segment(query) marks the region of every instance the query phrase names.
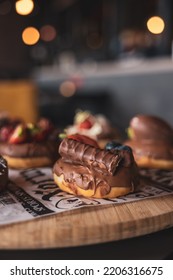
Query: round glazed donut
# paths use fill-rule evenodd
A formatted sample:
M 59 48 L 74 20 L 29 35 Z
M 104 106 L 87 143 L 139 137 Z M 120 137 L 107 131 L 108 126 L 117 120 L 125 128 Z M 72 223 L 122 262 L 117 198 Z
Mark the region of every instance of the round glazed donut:
M 134 157 L 135 157 L 135 160 L 139 167 L 146 168 L 167 169 L 173 169 L 173 146 L 168 143 L 157 141 L 152 141 L 148 140 L 148 141 L 144 140 L 144 141 L 129 140 L 124 143 L 132 148 Z
M 0 157 L 0 191 L 3 191 L 5 188 L 8 182 L 8 167 L 7 162 L 1 155 Z
M 131 119 L 129 129 L 128 127 L 129 138 L 131 138 L 124 143 L 132 148 L 134 156 L 138 166 L 146 168 L 169 169 L 173 169 L 173 130 L 171 126 L 165 121 L 155 116 L 141 115 L 137 115 Z
M 38 157 L 22 158 L 18 158 L 6 156 L 4 154 L 3 158 L 4 157 L 8 163 L 9 167 L 12 168 L 16 169 L 25 168 L 39 167 L 50 166 L 53 164 L 52 160 L 49 159 L 51 158 L 45 157 Z
M 168 169 L 173 169 L 173 160 L 171 161 L 172 160 L 167 161 L 169 160 L 158 159 L 154 159 L 149 157 L 144 157 L 144 156 L 136 160 L 138 165 L 141 167 L 145 168 L 149 167 L 147 168 L 165 169 L 167 170 Z
M 39 122 L 35 124 L 31 123 L 25 123 L 18 120 L 16 123 L 16 120 L 6 119 L 2 123 L 1 119 L 0 132 L 0 153 L 7 160 L 9 168 L 26 168 L 48 166 L 52 166 L 56 159 L 58 155 L 58 150 L 57 145 L 59 144 L 58 135 L 58 130 L 52 124 L 48 119 L 42 118 Z
M 52 166 L 55 161 L 56 156 L 57 158 L 58 152 L 57 143 L 53 141 L 44 141 L 46 142 L 38 143 L 35 142 L 31 143 L 16 144 L 2 143 L 0 145 L 0 152 L 6 160 L 8 162 L 8 166 L 11 168 L 26 168 L 37 167 L 48 166 Z
M 139 184 L 138 169 L 132 154 L 131 149 L 123 149 L 105 150 L 89 145 L 73 139 L 66 138 L 60 143 L 59 152 L 62 157 L 55 162 L 53 169 L 54 182 L 59 186 L 59 188 L 66 192 L 79 196 L 98 198 L 113 198 L 127 194 L 134 191 Z

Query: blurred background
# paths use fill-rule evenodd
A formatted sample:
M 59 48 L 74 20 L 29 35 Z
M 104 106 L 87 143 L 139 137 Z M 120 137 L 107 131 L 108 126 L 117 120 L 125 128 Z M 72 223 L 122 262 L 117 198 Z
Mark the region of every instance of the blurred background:
M 0 111 L 8 110 L 14 115 L 19 115 L 28 121 L 34 121 L 41 115 L 49 118 L 58 126 L 63 127 L 72 122 L 76 109 L 89 110 L 94 114 L 101 113 L 107 116 L 113 124 L 118 125 L 122 130 L 127 127 L 130 119 L 136 114 L 141 113 L 157 115 L 162 117 L 173 125 L 173 115 L 172 111 L 173 95 L 173 1 L 169 0 L 53 0 L 0 0 Z

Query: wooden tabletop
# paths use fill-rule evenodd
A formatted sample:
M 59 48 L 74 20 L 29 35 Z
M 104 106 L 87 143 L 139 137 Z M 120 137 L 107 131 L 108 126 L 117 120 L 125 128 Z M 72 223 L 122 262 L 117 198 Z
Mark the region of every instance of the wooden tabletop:
M 112 241 L 122 240 L 127 238 L 140 236 L 173 227 L 173 195 L 168 195 L 170 196 L 159 197 L 133 202 L 116 205 L 101 206 L 82 208 L 71 211 L 36 219 L 26 222 L 22 222 L 4 226 L 0 226 L 0 249 L 27 249 L 50 248 L 63 248 L 83 245 L 96 244 Z

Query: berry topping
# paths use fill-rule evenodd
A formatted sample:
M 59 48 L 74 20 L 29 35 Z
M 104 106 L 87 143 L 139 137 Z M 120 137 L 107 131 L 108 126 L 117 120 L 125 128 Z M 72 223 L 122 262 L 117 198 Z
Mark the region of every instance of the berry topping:
M 51 131 L 52 131 L 53 127 L 53 125 L 50 120 L 49 120 L 46 118 L 41 118 L 37 124 L 38 126 L 39 127 L 47 133 Z
M 107 150 L 117 149 L 119 146 L 123 146 L 121 144 L 114 141 L 110 141 L 112 142 L 108 142 L 105 147 L 106 151 Z
M 125 145 L 123 145 L 114 141 L 107 143 L 105 149 L 109 151 L 117 150 L 121 150 L 125 151 L 132 152 L 132 150 L 129 146 Z
M 8 141 L 9 138 L 14 128 L 12 127 L 14 126 L 8 125 L 3 127 L 0 129 L 0 141 L 4 142 Z
M 91 146 L 93 146 L 97 148 L 99 148 L 99 147 L 96 141 L 92 139 L 91 138 L 84 135 L 78 134 L 74 134 L 72 135 L 68 135 L 67 138 L 75 140 L 81 142 L 85 144 L 87 144 Z
M 92 124 L 90 120 L 88 119 L 85 120 L 79 124 L 79 129 L 90 129 L 92 126 Z
M 3 123 L 3 125 L 0 129 L 0 142 L 7 142 L 13 144 L 18 144 L 32 142 L 32 141 L 39 142 L 47 140 L 53 140 L 57 137 L 58 133 L 54 126 L 49 120 L 45 118 L 41 118 L 37 123 L 26 123 L 23 121 L 19 119 L 8 119 L 8 122 Z M 56 132 L 56 136 L 55 135 Z
M 29 133 L 30 136 L 33 141 L 41 142 L 41 141 L 45 140 L 47 132 L 39 127 L 38 125 L 30 123 L 28 123 L 27 126 Z
M 120 146 L 119 146 L 115 149 L 120 150 L 122 150 L 130 152 L 132 152 L 132 151 L 131 147 L 130 147 L 126 145 L 122 145 Z
M 17 144 L 26 142 L 27 136 L 27 130 L 26 126 L 22 125 L 24 124 L 20 124 L 16 126 L 8 140 L 9 143 L 13 144 Z

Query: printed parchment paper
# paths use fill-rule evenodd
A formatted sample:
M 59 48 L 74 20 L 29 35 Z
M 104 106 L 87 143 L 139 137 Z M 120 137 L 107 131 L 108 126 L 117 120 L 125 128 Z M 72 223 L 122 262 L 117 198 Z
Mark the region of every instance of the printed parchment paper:
M 133 201 L 167 195 L 173 194 L 173 171 L 155 170 L 141 170 L 141 174 L 143 178 L 144 183 L 140 189 L 133 193 L 113 199 L 90 199 L 74 196 L 63 192 L 54 184 L 51 168 L 33 168 L 35 169 L 15 170 L 9 170 L 9 178 L 10 180 L 6 191 L 0 194 L 0 225 L 16 222 L 30 220 L 41 216 L 59 213 L 63 211 L 85 207 L 109 204 L 127 203 Z

